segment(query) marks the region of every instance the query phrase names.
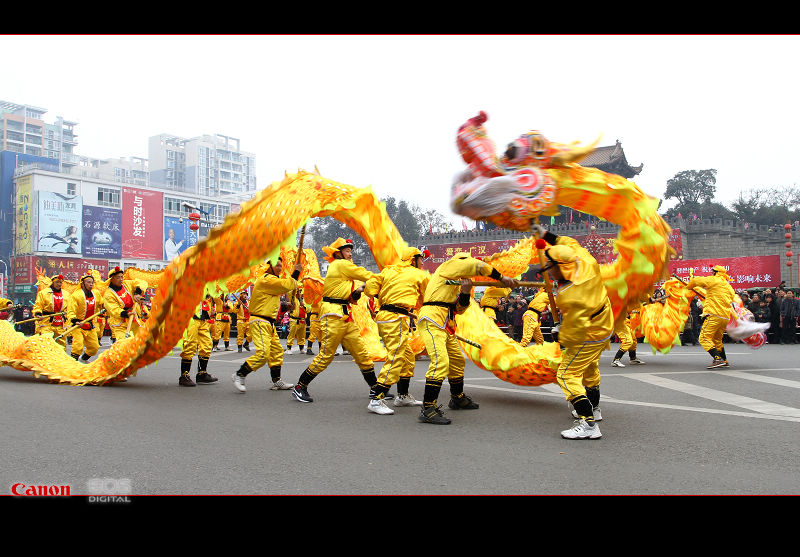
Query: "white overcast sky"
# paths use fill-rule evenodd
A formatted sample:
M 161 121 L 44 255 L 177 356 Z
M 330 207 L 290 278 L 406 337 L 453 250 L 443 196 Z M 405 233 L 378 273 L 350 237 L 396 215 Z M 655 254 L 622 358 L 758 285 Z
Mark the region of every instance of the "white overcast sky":
M 164 132 L 184 137 L 218 133 L 241 139 L 241 149 L 256 154 L 259 188 L 281 178 L 284 172 L 318 167 L 324 177 L 356 186 L 372 186 L 380 197 L 393 196 L 448 214 L 451 177 L 464 166 L 455 147 L 456 130 L 463 122 L 483 109 L 489 116 L 486 128 L 500 151 L 519 134 L 536 128 L 552 141 L 589 143 L 601 135 L 600 146 L 620 140 L 631 165 L 645 164 L 635 182 L 650 195 L 662 197 L 668 180 L 681 170 L 717 169 L 717 200 L 727 204 L 749 187 L 792 186 L 798 182 L 800 71 L 800 36 L 716 35 L 637 36 L 497 35 L 281 36 L 244 35 L 10 36 L 0 36 L 0 52 L 7 53 L 0 79 L 0 100 L 46 108 L 45 121 L 52 122 L 58 116 L 78 122 L 78 154 L 95 158 L 147 156 L 147 138 Z

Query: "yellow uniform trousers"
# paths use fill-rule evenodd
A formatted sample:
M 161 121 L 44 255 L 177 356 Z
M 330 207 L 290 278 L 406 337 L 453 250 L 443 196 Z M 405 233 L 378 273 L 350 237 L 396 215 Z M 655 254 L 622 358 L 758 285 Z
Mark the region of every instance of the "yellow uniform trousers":
M 377 384 L 387 389 L 398 382 L 400 378 L 413 378 L 415 365 L 415 355 L 410 344 L 410 333 L 409 318 L 399 318 L 390 322 L 377 322 L 378 331 L 386 349 L 387 357 L 378 375 Z
M 320 321 L 317 315 L 314 314 L 310 316 L 309 321 L 310 321 L 309 325 L 308 346 L 311 347 L 314 342 L 321 342 L 322 337 Z
M 299 319 L 290 318 L 291 324 L 289 333 L 287 339 L 287 349 L 292 347 L 296 339 L 298 346 L 304 346 L 306 341 L 306 323 L 304 319 L 298 320 Z
M 57 326 L 51 323 L 46 319 L 41 320 L 37 333 L 45 333 L 49 332 L 52 333 L 54 338 L 58 337 L 63 334 L 66 330 L 65 325 Z M 61 338 L 56 341 L 60 345 L 66 347 L 66 336 L 62 336 Z
M 594 407 L 599 404 L 599 387 L 601 379 L 599 368 L 599 360 L 602 352 L 609 347 L 609 340 L 603 341 L 587 342 L 575 347 L 565 348 L 562 352 L 562 360 L 556 375 L 558 383 L 567 400 L 573 403 L 578 399 L 587 397 L 587 391 L 591 389 L 597 391 L 597 399 L 593 400 L 589 397 Z
M 112 338 L 116 341 L 126 338 L 126 333 L 128 326 L 128 318 L 124 318 L 120 324 L 109 323 Z M 139 325 L 135 317 L 134 317 L 131 324 L 130 332 L 133 336 L 139 331 Z
M 245 362 L 251 371 L 255 371 L 267 364 L 271 369 L 281 367 L 283 362 L 283 349 L 274 324 L 268 321 L 258 319 L 254 319 L 249 322 L 250 331 L 255 348 L 255 354 L 249 357 Z
M 463 381 L 465 362 L 460 346 L 454 336 L 425 319 L 418 322 L 417 329 L 424 342 L 430 362 L 426 377 L 426 382 L 433 380 L 440 384 L 446 379 L 451 382 L 458 381 Z
M 626 352 L 630 350 L 636 350 L 638 342 L 636 337 L 631 330 L 628 324 L 624 320 L 615 331 L 620 340 L 619 351 Z
M 184 334 L 183 341 L 183 348 L 180 354 L 181 359 L 191 361 L 194 357 L 196 353 L 199 358 L 208 360 L 210 358 L 212 345 L 210 329 L 212 325 L 205 320 L 192 318 Z
M 237 345 L 241 347 L 245 343 L 245 339 L 248 344 L 252 341 L 252 336 L 250 331 L 249 322 L 239 319 L 237 322 Z
M 351 320 L 337 316 L 327 316 L 320 319 L 322 336 L 320 351 L 301 375 L 295 388 L 305 389 L 314 378 L 325 370 L 333 360 L 336 350 L 340 344 L 351 354 L 371 390 L 375 385 L 377 380 L 374 371 L 374 364 L 367 350 L 357 325 Z
M 71 332 L 72 343 L 71 352 L 72 356 L 77 359 L 85 349 L 85 359 L 96 355 L 99 349 L 99 343 L 96 328 L 92 327 L 91 329 L 87 330 L 79 328 Z
M 217 320 L 214 324 L 212 331 L 212 339 L 216 345 L 222 338 L 225 342 L 229 342 L 230 338 L 230 321 Z
M 720 352 L 724 351 L 723 336 L 729 321 L 728 319 L 713 315 L 706 315 L 701 328 L 699 338 L 699 344 L 709 353 L 713 348 Z

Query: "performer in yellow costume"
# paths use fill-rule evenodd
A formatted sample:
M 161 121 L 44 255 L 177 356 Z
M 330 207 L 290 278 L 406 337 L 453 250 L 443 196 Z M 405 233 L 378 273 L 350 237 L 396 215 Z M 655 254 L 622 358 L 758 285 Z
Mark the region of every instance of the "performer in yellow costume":
M 486 288 L 480 301 L 480 308 L 490 317 L 496 321 L 496 310 L 499 299 L 504 298 L 510 294 L 512 290 L 509 288 L 503 288 L 492 286 Z
M 537 345 L 544 344 L 544 339 L 541 329 L 541 314 L 548 306 L 548 292 L 542 288 L 534 297 L 529 304 L 527 309 L 523 315 L 523 334 L 520 343 L 523 347 L 528 346 L 532 339 Z
M 67 320 L 72 326 L 94 315 L 103 309 L 102 302 L 99 292 L 94 290 L 94 278 L 87 274 L 80 278 L 80 285 L 69 297 L 67 307 Z M 95 317 L 71 332 L 72 343 L 71 352 L 72 357 L 77 361 L 79 357 L 85 362 L 98 353 L 99 347 Z
M 212 295 L 208 293 L 196 310 L 189 323 L 184 333 L 181 353 L 180 354 L 181 362 L 179 382 L 180 386 L 194 387 L 198 384 L 207 384 L 215 382 L 219 379 L 210 374 L 207 369 L 212 349 L 212 342 L 211 331 L 214 321 L 212 317 L 214 309 L 214 301 Z M 190 376 L 192 362 L 196 353 L 198 357 L 198 369 L 194 382 Z
M 359 299 L 364 289 L 364 284 L 356 288 L 356 281 L 366 283 L 374 274 L 352 262 L 353 242 L 338 237 L 331 245 L 322 247 L 326 254 L 326 259 L 330 264 L 324 281 L 322 293 L 323 298 L 320 307 L 320 316 L 322 339 L 320 351 L 302 374 L 292 391 L 294 398 L 300 402 L 309 403 L 314 401 L 307 391 L 309 383 L 329 366 L 340 344 L 351 354 L 370 388 L 377 382 L 373 362 L 366 348 L 358 328 L 349 312 L 349 305 Z
M 558 291 L 555 301 L 562 318 L 558 335 L 558 343 L 563 347 L 562 359 L 557 372 L 557 380 L 567 400 L 574 409 L 573 415 L 578 419 L 572 428 L 561 432 L 562 437 L 568 439 L 596 439 L 602 436 L 598 423 L 602 419 L 599 407 L 601 378 L 598 365 L 602 351 L 609 348 L 614 328 L 613 310 L 604 285 L 599 266 L 594 257 L 574 239 L 566 236 L 557 236 L 534 224 L 532 228 L 538 238 L 542 238 L 552 246 L 544 250 L 546 261 L 540 265 L 540 269 L 547 270 L 558 283 Z
M 688 290 L 698 287 L 705 289 L 705 295 L 702 314 L 705 318 L 702 325 L 699 337 L 699 344 L 712 356 L 713 360 L 708 369 L 720 367 L 729 367 L 723 342 L 723 335 L 731 317 L 734 313 L 733 308 L 735 293 L 732 288 L 725 268 L 717 264 L 712 269 L 712 276 L 692 277 L 687 285 Z
M 421 305 L 430 274 L 422 269 L 422 254 L 418 249 L 410 247 L 405 249 L 401 256 L 401 264 L 386 266 L 380 273 L 375 275 L 366 282 L 364 291 L 365 295 L 376 298 L 379 306 L 375 318 L 380 336 L 386 349 L 387 357 L 380 371 L 375 385 L 370 392 L 370 399 L 367 410 L 379 414 L 394 414 L 393 410 L 386 405 L 385 397 L 392 385 L 397 384 L 398 395 L 394 400 L 394 406 L 421 406 L 422 402 L 417 400 L 408 392 L 411 378 L 414 374 L 415 362 L 415 355 L 410 343 L 410 322 L 417 308 Z
M 271 390 L 290 390 L 294 385 L 283 382 L 281 378 L 281 370 L 283 362 L 283 348 L 277 333 L 276 320 L 280 305 L 280 296 L 295 289 L 302 270 L 302 264 L 295 264 L 291 277 L 281 279 L 282 260 L 279 256 L 274 265 L 269 261 L 264 275 L 257 279 L 254 285 L 249 306 L 249 323 L 256 353 L 248 358 L 232 377 L 235 388 L 241 392 L 246 392 L 245 379 L 248 374 L 257 370 L 265 365 L 269 365 L 272 381 Z
M 306 341 L 306 308 L 303 300 L 302 289 L 298 289 L 296 296 L 292 302 L 294 307 L 290 311 L 290 330 L 287 337 L 287 344 L 286 353 L 293 353 L 293 345 L 296 340 L 298 347 L 298 353 L 303 353 Z
M 306 354 L 313 355 L 312 347 L 314 342 L 318 342 L 321 348 L 321 329 L 319 317 L 320 308 L 320 304 L 312 305 L 308 314 L 309 318 L 309 333 L 307 343 Z
M 636 350 L 638 343 L 635 332 L 631 326 L 631 318 L 633 314 L 639 312 L 639 309 L 631 311 L 624 319 L 619 319 L 615 324 L 614 333 L 620 338 L 620 344 L 612 362 L 612 367 L 626 367 L 620 360 L 627 351 L 629 355 L 631 365 L 642 365 L 646 364 L 636 356 Z
M 436 404 L 444 379 L 448 379 L 451 397 L 448 406 L 452 409 L 476 409 L 480 406 L 463 393 L 465 358 L 455 337 L 455 315 L 464 312 L 471 304 L 472 277 L 487 276 L 500 281 L 506 288 L 513 288 L 518 281 L 502 275 L 490 265 L 465 253 L 459 253 L 440 265 L 430 279 L 424 294 L 424 299 L 417 323 L 417 329 L 424 342 L 430 362 L 426 377 L 423 404 L 419 418 L 420 422 L 445 425 L 451 423 Z M 461 279 L 461 285 L 448 285 L 445 281 Z
M 249 325 L 250 315 L 246 291 L 242 291 L 239 295 L 237 301 L 233 304 L 237 315 L 237 344 L 238 352 L 242 352 L 242 348 L 250 352 L 249 344 L 252 340 L 252 336 L 249 329 Z
M 109 284 L 103 295 L 102 305 L 106 310 L 106 314 L 113 341 L 124 339 L 130 322 L 130 332 L 135 336 L 141 323 L 141 311 L 139 303 L 148 286 L 147 281 L 139 279 L 124 280 L 123 271 L 117 266 L 109 272 Z
M 212 296 L 214 304 L 214 310 L 213 314 L 214 322 L 211 329 L 212 341 L 213 346 L 211 351 L 216 351 L 220 350 L 218 345 L 221 339 L 225 341 L 225 350 L 230 351 L 232 350 L 229 345 L 230 339 L 230 306 L 228 303 L 227 296 Z
M 44 318 L 37 321 L 37 333 L 42 333 L 51 332 L 55 338 L 65 332 L 65 315 L 67 311 L 68 301 L 62 290 L 63 275 L 56 275 L 51 278 L 51 283 L 49 287 L 39 289 L 33 308 L 33 313 L 34 317 L 40 317 Z M 66 346 L 66 337 L 64 335 L 56 341 L 62 346 Z

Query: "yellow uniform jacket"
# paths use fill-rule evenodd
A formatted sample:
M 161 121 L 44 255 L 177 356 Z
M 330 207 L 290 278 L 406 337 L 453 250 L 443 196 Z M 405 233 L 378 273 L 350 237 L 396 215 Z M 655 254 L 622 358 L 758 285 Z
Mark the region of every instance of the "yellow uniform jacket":
M 138 287 L 143 294 L 148 287 L 148 281 L 133 279 L 123 281 L 122 287 L 118 292 L 109 284 L 104 293 L 102 300 L 102 305 L 106 310 L 106 316 L 109 321 L 109 326 L 118 326 L 127 319 L 121 317 L 121 312 L 127 308 L 129 315 L 135 312 L 136 317 L 138 322 L 140 310 L 137 307 L 138 305 L 133 298 L 134 293 Z
M 320 318 L 329 315 L 342 317 L 346 315 L 349 298 L 356 287 L 356 281 L 366 282 L 372 277 L 373 273 L 345 259 L 335 259 L 329 265 L 322 292 L 323 300 L 320 305 Z
M 705 289 L 705 298 L 703 301 L 703 315 L 710 315 L 720 317 L 726 319 L 730 319 L 735 293 L 728 281 L 723 276 L 717 275 L 709 276 L 693 277 L 686 286 L 689 288 L 699 287 Z
M 297 281 L 291 277 L 283 278 L 267 273 L 255 281 L 249 305 L 250 316 L 265 319 L 276 319 L 280 307 L 280 296 L 285 293 L 292 291 L 297 287 Z
M 78 287 L 70 296 L 68 300 L 67 311 L 67 317 L 68 325 L 72 326 L 72 319 L 77 319 L 81 321 L 95 314 L 103 309 L 103 301 L 98 291 L 92 288 L 93 297 L 87 297 L 82 287 Z M 94 326 L 96 318 L 91 321 L 86 323 L 83 327 L 86 331 Z M 89 310 L 87 313 L 87 306 Z
M 445 328 L 455 314 L 462 313 L 468 306 L 461 306 L 457 304 L 461 287 L 457 285 L 448 285 L 444 281 L 481 276 L 492 276 L 499 278 L 499 273 L 490 265 L 467 254 L 462 253 L 441 264 L 430 278 L 424 294 L 423 306 L 419 314 L 419 320 L 428 320 L 440 328 Z M 450 304 L 450 307 L 440 306 L 435 304 Z
M 49 313 L 56 313 L 68 310 L 68 298 L 63 289 L 57 292 L 48 287 L 40 289 L 37 295 L 33 308 L 33 312 L 34 316 L 38 314 L 45 315 Z M 47 325 L 62 326 L 65 321 L 64 316 L 54 316 L 49 319 L 44 319 L 40 321 L 41 325 Z
M 614 319 L 610 301 L 605 288 L 598 263 L 585 248 L 572 238 L 559 235 L 555 243 L 567 245 L 574 249 L 579 259 L 576 263 L 571 282 L 559 283 L 556 304 L 562 315 L 561 325 L 557 341 L 566 348 L 579 346 L 586 342 L 596 343 L 609 341 L 614 329 Z
M 480 306 L 484 311 L 488 315 L 494 319 L 496 318 L 496 309 L 498 304 L 498 300 L 507 296 L 511 293 L 512 289 L 510 288 L 504 288 L 493 286 L 486 288 L 480 301 Z
M 385 267 L 380 273 L 374 275 L 366 282 L 364 294 L 371 297 L 377 297 L 379 307 L 376 316 L 376 322 L 399 320 L 397 313 L 403 313 L 392 309 L 392 305 L 404 309 L 413 314 L 422 304 L 426 288 L 431 276 L 428 272 L 409 265 L 393 265 Z M 384 310 L 384 306 L 390 307 Z

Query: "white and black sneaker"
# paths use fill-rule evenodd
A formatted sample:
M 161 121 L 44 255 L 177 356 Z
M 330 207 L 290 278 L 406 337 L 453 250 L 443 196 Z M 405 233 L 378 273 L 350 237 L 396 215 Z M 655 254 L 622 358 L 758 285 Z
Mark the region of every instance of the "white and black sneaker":
M 238 391 L 243 393 L 246 392 L 246 388 L 245 383 L 246 377 L 235 372 L 232 376 L 232 379 L 234 386 Z
M 583 419 L 580 419 L 575 421 L 572 428 L 562 431 L 561 434 L 562 438 L 569 439 L 597 439 L 602 437 L 599 426 L 595 424 L 591 426 Z

